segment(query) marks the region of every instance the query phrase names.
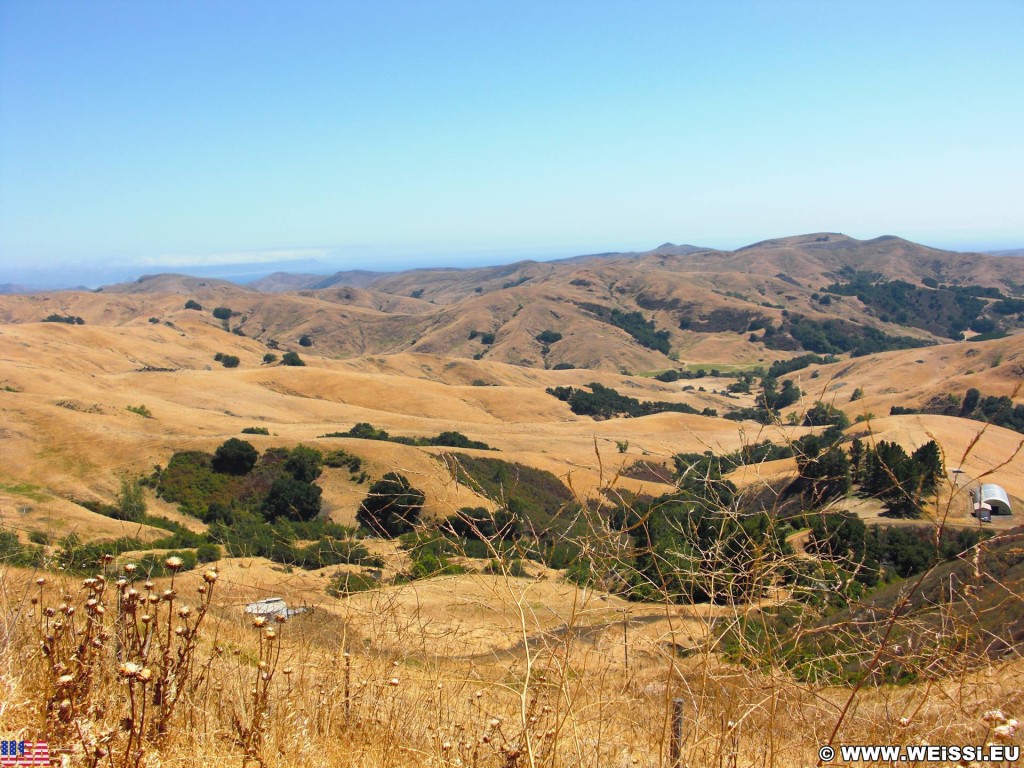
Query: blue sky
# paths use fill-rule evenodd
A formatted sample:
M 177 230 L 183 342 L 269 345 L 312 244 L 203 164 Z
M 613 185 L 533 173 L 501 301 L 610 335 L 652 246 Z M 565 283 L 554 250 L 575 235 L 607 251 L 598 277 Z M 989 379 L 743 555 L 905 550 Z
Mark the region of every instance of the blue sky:
M 1021 182 L 1024 177 L 1024 2 L 1002 2 L 600 2 L 460 1 L 360 2 L 227 0 L 187 2 L 1 0 L 0 5 L 0 283 L 27 265 L 69 269 L 71 264 L 187 267 L 201 262 L 319 259 L 344 267 L 394 268 L 416 264 L 469 263 L 648 248 L 669 241 L 730 248 L 772 236 L 839 230 L 860 238 L 892 233 L 941 247 L 973 249 L 1024 247 Z

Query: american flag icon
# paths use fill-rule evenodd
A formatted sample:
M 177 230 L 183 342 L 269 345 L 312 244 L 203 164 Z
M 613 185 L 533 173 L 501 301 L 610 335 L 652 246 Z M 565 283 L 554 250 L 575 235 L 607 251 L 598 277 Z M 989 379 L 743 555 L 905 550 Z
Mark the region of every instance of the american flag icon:
M 50 766 L 48 743 L 43 742 L 8 740 L 0 740 L 0 768 L 21 768 L 27 766 Z

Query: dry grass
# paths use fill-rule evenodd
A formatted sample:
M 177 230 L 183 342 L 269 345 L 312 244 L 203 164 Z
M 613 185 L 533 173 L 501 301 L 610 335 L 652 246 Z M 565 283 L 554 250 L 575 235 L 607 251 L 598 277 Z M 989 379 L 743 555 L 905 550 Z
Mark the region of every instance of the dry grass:
M 54 577 L 41 589 L 33 573 L 0 571 L 0 599 L 3 603 L 0 732 L 14 738 L 45 738 L 68 764 L 111 767 L 228 765 L 401 767 L 410 766 L 669 766 L 672 701 L 683 700 L 682 763 L 689 766 L 794 766 L 814 763 L 821 743 L 982 744 L 997 738 L 989 710 L 1000 709 L 1009 718 L 1024 712 L 1024 661 L 1015 655 L 987 661 L 946 648 L 944 672 L 903 687 L 884 685 L 869 670 L 851 687 L 797 680 L 766 645 L 746 644 L 740 653 L 753 663 L 733 664 L 721 653 L 723 632 L 795 597 L 772 586 L 780 563 L 766 561 L 752 570 L 765 588 L 763 600 L 712 605 L 629 603 L 595 589 L 576 587 L 541 569 L 532 577 L 471 574 L 383 588 L 336 601 L 323 596 L 321 573 L 282 575 L 261 561 L 228 561 L 218 574 L 187 573 L 134 588 L 156 597 L 151 623 L 125 606 L 132 583 L 116 581 L 109 564 L 106 580 Z M 281 625 L 245 617 L 240 606 L 270 589 L 316 608 Z M 78 606 L 79 625 L 64 635 L 61 656 L 45 649 L 55 618 Z M 903 660 L 924 674 L 936 650 L 921 646 Z M 886 636 L 861 651 L 876 660 L 897 653 Z M 913 622 L 896 608 L 882 622 Z M 174 697 L 152 695 L 157 682 Z M 800 631 L 813 632 L 813 610 Z M 198 606 L 181 617 L 182 601 Z M 1004 600 L 1020 602 L 1024 595 L 1010 592 Z M 949 638 L 935 637 L 936 649 Z
M 668 766 L 672 699 L 682 697 L 686 711 L 683 761 L 689 766 L 793 766 L 813 764 L 819 743 L 984 743 L 995 736 L 984 711 L 1000 707 L 1008 717 L 1024 717 L 1024 662 L 1014 655 L 988 660 L 948 651 L 943 643 L 964 627 L 957 624 L 905 660 L 923 673 L 941 652 L 944 672 L 895 688 L 866 675 L 858 687 L 799 681 L 760 644 L 741 648 L 749 664 L 730 663 L 719 642 L 724 631 L 794 597 L 774 583 L 781 562 L 766 563 L 758 573 L 765 595 L 752 603 L 685 606 L 666 602 L 628 603 L 617 596 L 567 583 L 555 572 L 536 567 L 530 577 L 476 574 L 442 577 L 332 600 L 324 591 L 333 570 L 288 573 L 265 560 L 225 560 L 201 622 L 190 618 L 187 640 L 173 634 L 174 601 L 160 602 L 163 644 L 130 645 L 120 592 L 110 571 L 102 592 L 69 576 L 53 575 L 40 596 L 35 574 L 0 566 L 0 738 L 51 737 L 71 765 L 191 766 L 260 764 L 268 766 Z M 343 361 L 315 359 L 307 370 L 258 369 L 264 347 L 182 313 L 176 330 L 139 321 L 118 327 L 3 326 L 0 352 L 9 391 L 0 392 L 0 447 L 7 475 L 0 477 L 0 510 L 4 526 L 106 537 L 123 534 L 126 525 L 91 514 L 62 497 L 111 499 L 120 474 L 147 471 L 181 448 L 211 449 L 246 426 L 266 425 L 274 435 L 250 438 L 260 447 L 316 441 L 317 435 L 367 420 L 396 434 L 433 434 L 452 428 L 503 449 L 497 457 L 550 469 L 587 500 L 612 486 L 657 494 L 665 487 L 616 477 L 623 463 L 688 451 L 725 452 L 766 437 L 790 439 L 802 430 L 779 427 L 744 435 L 733 422 L 674 414 L 599 423 L 573 416 L 542 388 L 598 379 L 631 395 L 715 405 L 717 396 L 675 392 L 655 381 L 581 371 L 548 371 L 414 354 Z M 844 379 L 864 384 L 864 406 L 877 412 L 926 388 L 973 386 L 995 394 L 1008 377 L 1004 366 L 968 375 L 966 350 L 951 345 L 860 360 L 852 371 L 823 367 L 822 387 L 845 406 Z M 948 463 L 979 476 L 1010 457 L 999 478 L 1013 495 L 1024 496 L 1017 434 L 991 427 L 977 440 L 978 425 L 953 418 L 914 416 L 872 419 L 872 439 L 896 440 L 910 449 L 935 436 Z M 433 450 L 392 444 L 345 441 L 375 476 L 399 467 L 427 492 L 429 517 L 484 501 L 449 481 Z M 48 631 L 45 609 L 76 606 L 75 635 L 65 634 L 59 664 L 90 670 L 89 681 L 57 699 L 61 668 L 40 647 Z M 316 609 L 285 624 L 272 639 L 244 618 L 242 605 L 272 593 Z M 154 685 L 120 669 L 139 662 L 180 696 L 167 714 L 139 711 Z M 360 488 L 326 477 L 325 502 L 338 521 L 351 521 Z M 141 317 L 154 305 L 139 297 L 81 295 L 59 309 L 77 314 L 86 302 L 110 301 L 110 311 Z M 936 528 L 962 517 L 962 491 L 946 488 L 933 517 Z M 742 486 L 771 485 L 787 472 L 786 463 L 744 470 Z M 178 574 L 173 589 L 197 607 L 202 574 Z M 241 370 L 203 370 L 217 350 L 243 357 Z M 594 519 L 592 546 L 612 551 L 622 543 Z M 1011 359 L 1020 341 L 1009 339 L 976 347 Z M 99 639 L 102 646 L 86 658 L 73 639 Z M 861 652 L 887 659 L 892 649 L 884 639 Z M 146 420 L 124 409 L 143 402 L 156 417 Z M 173 373 L 137 373 L 143 365 L 181 368 Z M 811 634 L 816 616 L 810 607 L 798 629 Z M 162 298 L 168 312 L 181 306 L 180 297 Z M 59 715 L 64 697 L 72 702 L 67 723 Z M 1024 596 L 1009 590 L 1003 603 L 1019 603 Z M 629 441 L 626 455 L 614 453 L 615 441 Z M 103 620 L 87 603 L 91 598 L 104 606 Z M 926 370 L 932 378 L 921 383 L 909 372 Z M 235 289 L 215 288 L 229 304 Z M 500 386 L 469 386 L 477 378 Z M 154 594 L 173 587 L 158 581 Z

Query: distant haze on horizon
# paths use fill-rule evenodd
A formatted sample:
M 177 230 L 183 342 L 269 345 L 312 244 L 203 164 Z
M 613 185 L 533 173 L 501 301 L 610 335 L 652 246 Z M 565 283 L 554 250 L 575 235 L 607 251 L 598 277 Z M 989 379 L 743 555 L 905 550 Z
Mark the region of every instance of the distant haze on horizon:
M 357 255 L 344 249 L 276 249 L 262 252 L 210 254 L 203 258 L 184 256 L 171 257 L 165 261 L 158 257 L 123 263 L 67 263 L 54 267 L 15 267 L 0 273 L 0 294 L 10 285 L 19 290 L 52 290 L 68 288 L 94 288 L 133 280 L 149 275 L 174 273 L 206 278 L 221 279 L 243 284 L 280 272 L 299 274 L 329 275 L 344 271 L 396 272 L 419 269 L 466 269 L 509 264 L 521 261 L 546 261 L 611 253 L 641 253 L 653 250 L 668 240 L 633 248 L 608 248 L 560 252 L 542 249 L 505 251 L 498 249 L 457 253 L 411 253 L 385 258 L 367 253 Z M 733 248 L 719 248 L 715 250 L 731 251 L 754 243 L 744 243 Z M 979 249 L 963 249 L 962 252 L 986 252 Z M 778 238 L 765 236 L 756 242 Z M 674 245 L 700 245 L 680 242 Z M 1000 249 L 1014 252 L 1022 249 Z M 1013 252 L 1012 257 L 1024 256 Z M 815 233 L 790 233 L 800 235 Z
M 0 3 L 0 283 L 30 282 L 33 275 L 92 285 L 153 272 L 395 270 L 419 267 L 472 266 L 654 248 L 665 240 L 728 250 L 769 238 L 832 230 L 864 240 L 888 233 L 947 250 L 981 251 L 1024 248 L 1019 186 L 1024 173 L 1024 101 L 1015 97 L 1024 79 L 1024 3 L 1006 1 L 866 3 L 775 2 L 599 4 L 576 2 L 329 3 L 248 1 L 136 4 L 99 0 L 88 2 Z

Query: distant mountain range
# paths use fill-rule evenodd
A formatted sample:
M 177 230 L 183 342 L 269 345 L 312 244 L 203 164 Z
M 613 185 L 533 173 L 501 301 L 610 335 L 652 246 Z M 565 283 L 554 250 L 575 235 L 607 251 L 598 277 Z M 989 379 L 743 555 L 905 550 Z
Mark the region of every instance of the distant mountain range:
M 87 292 L 61 292 L 45 302 L 13 296 L 0 305 L 0 321 L 37 322 L 52 313 L 107 324 L 143 322 L 208 323 L 286 350 L 307 336 L 313 353 L 335 358 L 406 351 L 499 361 L 527 367 L 567 367 L 639 371 L 663 370 L 682 363 L 729 359 L 741 363 L 764 363 L 802 353 L 864 353 L 933 343 L 965 335 L 1012 333 L 1024 324 L 1024 259 L 943 251 L 890 236 L 861 241 L 835 232 L 770 239 L 731 252 L 668 243 L 646 252 L 597 254 L 547 262 L 523 261 L 491 267 L 414 269 L 397 272 L 346 271 L 327 276 L 278 272 L 244 286 L 220 279 L 179 275 L 153 275 Z M 220 305 L 234 312 L 229 321 L 217 320 L 209 312 Z M 184 309 L 187 299 L 202 305 L 202 312 Z

